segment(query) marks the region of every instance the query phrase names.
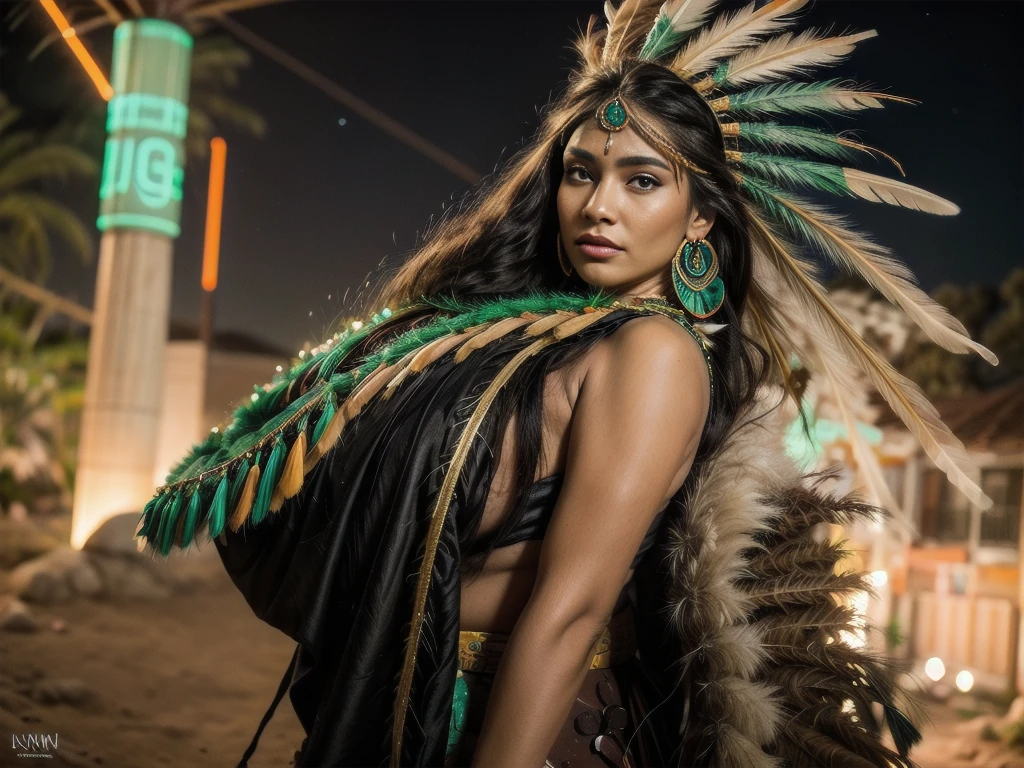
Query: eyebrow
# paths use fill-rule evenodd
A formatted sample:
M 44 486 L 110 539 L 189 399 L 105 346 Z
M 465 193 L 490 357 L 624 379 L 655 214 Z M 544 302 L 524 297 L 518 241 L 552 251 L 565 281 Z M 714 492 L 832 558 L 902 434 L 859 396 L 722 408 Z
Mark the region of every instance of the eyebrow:
M 668 171 L 673 169 L 657 157 L 647 156 L 633 155 L 617 159 L 615 163 L 615 167 L 628 167 L 644 165 L 650 165 L 664 169 Z M 568 147 L 567 152 L 573 156 L 593 162 L 596 162 L 596 157 L 591 153 L 578 147 Z

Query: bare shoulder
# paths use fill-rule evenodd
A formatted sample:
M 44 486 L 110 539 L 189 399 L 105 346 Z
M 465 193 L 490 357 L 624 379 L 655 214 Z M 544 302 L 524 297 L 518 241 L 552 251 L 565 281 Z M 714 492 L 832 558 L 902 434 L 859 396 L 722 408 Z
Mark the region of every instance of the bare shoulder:
M 661 381 L 679 387 L 692 387 L 704 393 L 705 402 L 709 399 L 710 381 L 704 354 L 694 337 L 676 321 L 663 315 L 644 315 L 629 320 L 596 344 L 587 360 L 587 373 L 592 377 L 614 377 L 636 387 L 638 392 L 643 392 Z
M 591 460 L 605 467 L 607 456 L 627 453 L 637 465 L 634 477 L 651 477 L 653 461 L 664 462 L 667 474 L 673 478 L 672 492 L 682 483 L 696 449 L 710 410 L 710 381 L 703 352 L 689 332 L 672 319 L 661 315 L 634 317 L 596 343 L 586 357 L 581 375 L 579 394 L 574 406 L 574 425 L 572 431 L 577 443 L 603 447 Z M 587 450 L 575 456 L 582 460 Z

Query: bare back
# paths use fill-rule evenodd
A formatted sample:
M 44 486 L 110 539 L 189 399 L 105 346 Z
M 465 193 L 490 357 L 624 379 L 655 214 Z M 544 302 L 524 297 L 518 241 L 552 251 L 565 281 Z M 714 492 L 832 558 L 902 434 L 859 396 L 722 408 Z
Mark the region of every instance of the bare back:
M 477 577 L 462 581 L 460 629 L 510 634 L 529 599 L 534 588 L 543 540 L 528 540 L 492 550 Z M 600 342 L 575 362 L 547 375 L 543 392 L 541 449 L 534 481 L 563 472 L 566 465 L 573 414 L 583 381 L 593 356 L 601 351 Z M 495 470 L 477 536 L 483 536 L 496 531 L 511 510 L 515 494 L 516 418 L 514 414 L 508 421 L 498 465 Z M 626 603 L 626 594 L 621 592 L 614 610 L 619 611 Z M 681 468 L 675 487 L 679 487 L 685 479 L 687 468 Z M 630 569 L 622 586 L 628 584 L 635 572 Z

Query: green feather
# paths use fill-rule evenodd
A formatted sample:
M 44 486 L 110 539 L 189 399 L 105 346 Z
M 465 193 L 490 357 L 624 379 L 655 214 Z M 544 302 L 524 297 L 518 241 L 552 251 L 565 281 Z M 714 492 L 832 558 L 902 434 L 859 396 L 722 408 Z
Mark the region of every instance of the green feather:
M 279 433 L 275 438 L 274 444 L 266 463 L 261 469 L 259 483 L 250 516 L 253 525 L 259 524 L 266 516 L 274 489 L 280 477 L 287 454 L 287 446 Z
M 810 114 L 821 112 L 834 114 L 854 110 L 881 106 L 875 95 L 868 94 L 840 85 L 840 80 L 835 79 L 821 82 L 791 82 L 764 85 L 730 95 L 728 111 L 736 113 L 769 114 Z
M 322 412 L 316 423 L 311 439 L 309 443 L 310 447 L 316 445 L 328 425 L 332 419 L 336 411 L 335 397 L 333 392 L 328 395 Z
M 183 499 L 180 491 L 175 491 L 171 500 L 162 517 L 159 533 L 158 532 L 160 555 L 167 556 L 172 548 L 179 515 Z
M 231 482 L 229 495 L 227 501 L 228 506 L 232 511 L 237 503 L 250 468 L 251 466 L 248 458 L 244 458 L 236 469 L 234 478 Z
M 145 505 L 141 515 L 143 522 L 139 535 L 143 538 L 147 537 L 149 528 L 154 520 L 154 510 L 161 500 L 162 496 L 156 495 Z
M 809 127 L 780 124 L 776 122 L 739 122 L 740 138 L 762 149 L 777 150 L 793 150 L 818 154 L 844 160 L 851 158 L 855 154 L 853 149 L 838 142 L 838 136 Z
M 852 196 L 841 167 L 825 163 L 778 155 L 770 155 L 752 152 L 742 154 L 741 165 L 763 178 L 780 185 L 792 187 L 802 186 L 833 194 Z
M 641 50 L 638 55 L 638 59 L 651 60 L 656 60 L 677 48 L 683 40 L 688 37 L 689 33 L 677 33 L 673 28 L 671 19 L 663 14 L 659 14 L 657 20 L 649 33 Z
M 743 187 L 757 204 L 773 219 L 783 225 L 785 230 L 801 239 L 806 243 L 818 249 L 829 258 L 839 264 L 844 264 L 845 255 L 829 240 L 808 224 L 803 217 L 781 204 L 779 200 L 788 200 L 806 209 L 814 209 L 813 204 L 789 194 L 759 179 L 741 174 Z
M 785 192 L 761 180 L 742 174 L 742 185 L 755 202 L 774 220 L 784 225 L 787 230 L 800 236 L 806 241 L 813 242 L 813 234 L 800 217 L 796 216 L 791 210 L 780 204 L 779 199 L 788 199 Z
M 229 485 L 227 471 L 222 473 L 221 478 L 217 486 L 210 508 L 208 530 L 211 539 L 215 538 L 222 533 L 226 519 L 226 504 Z
M 197 485 L 190 499 L 186 514 L 181 545 L 182 550 L 188 548 L 193 541 L 198 520 L 202 506 L 202 493 L 201 488 Z

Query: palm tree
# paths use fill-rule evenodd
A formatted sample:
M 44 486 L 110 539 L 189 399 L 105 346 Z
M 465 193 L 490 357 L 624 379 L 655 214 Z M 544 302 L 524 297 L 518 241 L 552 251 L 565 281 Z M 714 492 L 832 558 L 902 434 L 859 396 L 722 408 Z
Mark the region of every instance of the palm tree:
M 40 192 L 41 184 L 51 180 L 66 180 L 94 175 L 98 165 L 89 155 L 52 137 L 42 138 L 32 130 L 12 130 L 21 116 L 21 110 L 11 105 L 4 94 L 0 91 L 0 266 L 22 277 L 42 283 L 49 273 L 51 248 L 50 235 L 54 233 L 61 237 L 86 264 L 91 260 L 93 249 L 90 231 L 73 211 Z
M 22 502 L 32 511 L 45 500 L 64 504 L 73 479 L 78 417 L 82 407 L 87 351 L 86 341 L 65 335 L 39 348 L 26 337 L 22 325 L 10 314 L 0 314 L 0 460 L 0 509 L 8 510 L 13 502 Z

